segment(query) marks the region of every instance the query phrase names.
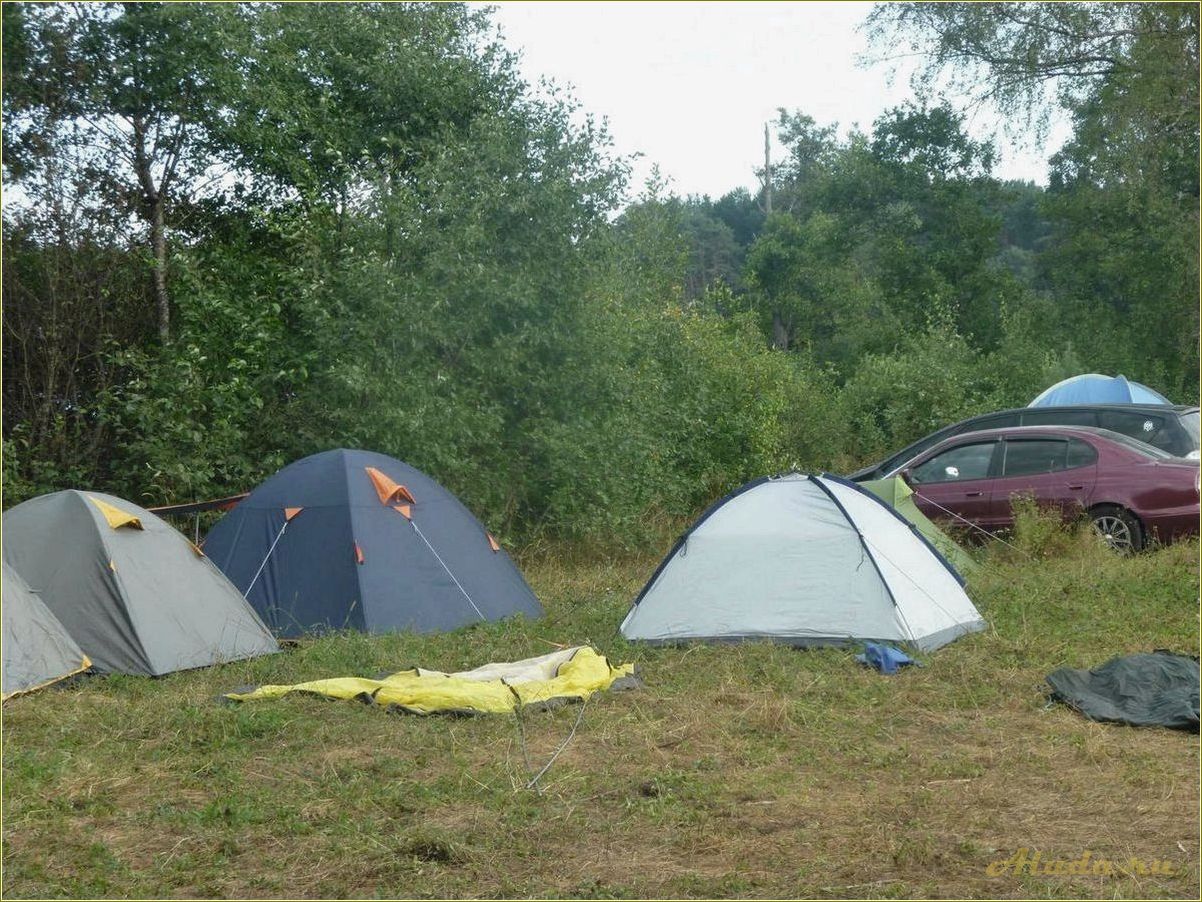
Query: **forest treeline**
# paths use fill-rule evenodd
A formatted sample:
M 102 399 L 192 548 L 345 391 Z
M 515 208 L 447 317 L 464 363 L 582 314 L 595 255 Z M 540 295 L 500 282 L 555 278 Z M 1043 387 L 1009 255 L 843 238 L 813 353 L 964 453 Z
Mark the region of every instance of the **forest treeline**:
M 772 167 L 772 199 L 739 188 L 718 199 L 674 196 L 660 183 L 634 187 L 604 128 L 557 88 L 526 85 L 484 12 L 453 4 L 4 4 L 3 438 L 5 504 L 67 486 L 103 489 L 150 505 L 241 492 L 288 461 L 329 447 L 363 447 L 397 456 L 434 475 L 509 538 L 628 536 L 685 515 L 750 476 L 791 468 L 845 470 L 960 417 L 994 407 L 1022 405 L 1052 381 L 1080 371 L 1123 372 L 1183 403 L 1198 400 L 1198 7 L 1184 4 L 885 4 L 868 22 L 879 46 L 907 42 L 927 59 L 916 100 L 849 134 L 788 108 L 773 126 L 787 154 Z M 961 99 L 1037 115 L 1051 83 L 1074 120 L 1073 139 L 1051 159 L 1047 188 L 994 177 L 995 147 L 967 136 Z

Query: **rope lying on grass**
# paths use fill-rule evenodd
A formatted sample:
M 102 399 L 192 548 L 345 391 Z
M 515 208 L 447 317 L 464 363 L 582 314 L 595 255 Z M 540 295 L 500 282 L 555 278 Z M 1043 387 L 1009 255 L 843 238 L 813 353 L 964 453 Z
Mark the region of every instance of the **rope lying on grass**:
M 542 789 L 537 785 L 539 780 L 547 773 L 555 761 L 571 741 L 582 721 L 588 702 L 587 696 L 583 701 L 574 723 L 566 738 L 560 743 L 547 762 L 532 778 L 525 786 L 526 790 L 534 789 L 538 794 L 542 795 Z M 522 705 L 514 707 L 515 720 L 524 761 L 528 772 L 533 772 L 526 743 L 524 725 L 522 715 Z

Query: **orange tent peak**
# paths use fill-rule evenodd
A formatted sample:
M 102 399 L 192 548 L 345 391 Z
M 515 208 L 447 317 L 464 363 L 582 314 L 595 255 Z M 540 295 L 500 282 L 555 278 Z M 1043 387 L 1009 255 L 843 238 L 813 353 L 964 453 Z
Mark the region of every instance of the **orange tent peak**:
M 303 507 L 285 507 L 284 510 L 286 522 L 290 521 L 304 509 Z
M 404 516 L 408 520 L 412 520 L 412 515 L 411 506 L 408 504 L 392 504 L 393 508 Z
M 372 482 L 382 504 L 398 503 L 404 501 L 415 503 L 415 499 L 406 487 L 399 484 L 379 470 L 373 467 L 366 467 L 365 470 Z

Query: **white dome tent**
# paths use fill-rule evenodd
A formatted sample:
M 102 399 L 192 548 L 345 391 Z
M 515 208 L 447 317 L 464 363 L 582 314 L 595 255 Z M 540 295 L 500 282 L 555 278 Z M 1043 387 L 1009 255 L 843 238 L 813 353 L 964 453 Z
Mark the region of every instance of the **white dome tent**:
M 714 504 L 684 534 L 643 589 L 619 629 L 626 639 L 659 643 L 768 639 L 796 645 L 837 645 L 869 640 L 902 644 L 923 651 L 933 650 L 964 634 L 985 628 L 985 623 L 963 589 L 963 579 L 915 528 L 873 495 L 838 476 L 791 474 L 754 480 Z

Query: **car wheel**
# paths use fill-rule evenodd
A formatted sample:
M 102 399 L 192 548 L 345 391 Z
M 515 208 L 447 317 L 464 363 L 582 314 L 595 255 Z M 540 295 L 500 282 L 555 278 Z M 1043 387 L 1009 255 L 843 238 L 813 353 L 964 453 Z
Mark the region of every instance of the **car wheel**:
M 1091 526 L 1094 532 L 1101 536 L 1112 549 L 1123 554 L 1141 550 L 1144 544 L 1144 538 L 1142 526 L 1138 518 L 1125 508 L 1114 506 L 1101 506 L 1090 511 Z

